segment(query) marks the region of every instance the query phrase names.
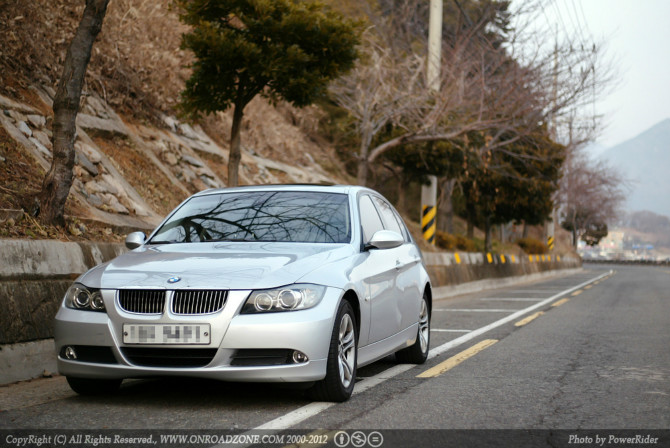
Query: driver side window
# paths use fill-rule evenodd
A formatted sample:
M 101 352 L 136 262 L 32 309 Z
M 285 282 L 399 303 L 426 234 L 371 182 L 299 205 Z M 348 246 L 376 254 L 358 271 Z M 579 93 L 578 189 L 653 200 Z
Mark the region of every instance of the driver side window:
M 375 232 L 384 229 L 381 219 L 369 195 L 364 195 L 360 197 L 359 204 L 360 217 L 362 226 L 364 243 L 369 242 Z

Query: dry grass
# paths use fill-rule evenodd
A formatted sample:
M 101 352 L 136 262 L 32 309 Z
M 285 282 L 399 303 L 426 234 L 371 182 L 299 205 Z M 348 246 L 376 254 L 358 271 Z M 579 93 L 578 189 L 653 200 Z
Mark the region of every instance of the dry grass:
M 159 216 L 164 216 L 182 202 L 185 198 L 181 191 L 175 188 L 168 179 L 164 178 L 152 163 L 129 142 L 123 138 L 107 139 L 95 136 L 94 141 L 97 145 L 109 158 L 122 175 L 153 209 Z
M 0 208 L 9 209 L 23 209 L 28 210 L 34 206 L 33 199 L 40 190 L 45 173 L 20 147 L 0 125 L 0 156 L 6 160 L 0 163 L 0 176 L 3 180 L 0 186 Z
M 184 81 L 190 74 L 185 66 L 190 62 L 188 53 L 179 50 L 181 34 L 186 28 L 179 21 L 176 13 L 169 9 L 170 0 L 113 0 L 110 4 L 87 71 L 85 90 L 95 90 L 119 112 L 153 121 L 159 111 L 170 112 L 178 100 Z M 0 92 L 32 104 L 23 94 L 30 83 L 37 83 L 55 88 L 60 75 L 67 48 L 81 17 L 85 3 L 62 0 L 4 0 L 0 13 L 0 34 L 2 41 L 0 53 Z
M 115 233 L 111 227 L 95 223 L 84 223 L 73 217 L 81 214 L 81 206 L 71 196 L 66 202 L 66 227 L 49 226 L 38 223 L 32 215 L 36 206 L 35 197 L 39 193 L 45 173 L 34 160 L 31 159 L 7 133 L 4 128 L 0 127 L 0 156 L 6 160 L 0 163 L 0 177 L 2 181 L 0 188 L 0 208 L 18 210 L 24 209 L 25 213 L 18 219 L 12 219 L 0 224 L 0 238 L 55 239 L 65 241 L 80 241 L 87 240 L 110 241 L 123 241 L 124 235 Z

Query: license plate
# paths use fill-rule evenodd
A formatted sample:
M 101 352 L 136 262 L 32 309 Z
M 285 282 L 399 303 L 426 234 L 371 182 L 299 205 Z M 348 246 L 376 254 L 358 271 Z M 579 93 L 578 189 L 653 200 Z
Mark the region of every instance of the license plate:
M 209 324 L 153 324 L 149 325 L 127 324 L 123 324 L 123 344 L 159 344 L 163 345 L 182 344 L 200 344 L 205 345 L 210 343 L 211 333 Z

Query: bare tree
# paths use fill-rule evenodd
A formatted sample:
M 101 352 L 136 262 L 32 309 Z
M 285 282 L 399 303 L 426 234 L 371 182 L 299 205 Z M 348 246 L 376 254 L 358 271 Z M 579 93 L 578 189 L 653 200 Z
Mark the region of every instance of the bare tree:
M 606 224 L 615 220 L 626 197 L 626 190 L 629 183 L 618 171 L 602 161 L 590 159 L 581 149 L 574 149 L 569 153 L 563 168 L 563 174 L 557 199 L 561 208 L 561 219 L 563 227 L 572 232 L 573 238 L 573 244 L 576 248 L 579 239 L 590 227 Z
M 73 181 L 73 171 L 75 155 L 74 146 L 76 135 L 76 117 L 79 110 L 82 87 L 93 44 L 101 29 L 109 0 L 86 0 L 86 5 L 82 18 L 67 52 L 62 73 L 54 99 L 53 146 L 53 158 L 51 167 L 45 177 L 39 199 L 40 203 L 40 218 L 43 222 L 63 225 L 65 204 Z
M 369 149 L 375 136 L 388 124 L 397 121 L 401 117 L 411 114 L 411 110 L 421 101 L 425 91 L 420 84 L 424 69 L 424 59 L 416 55 L 397 55 L 391 47 L 380 44 L 378 37 L 373 34 L 372 30 L 367 30 L 363 37 L 364 43 L 361 49 L 361 59 L 365 61 L 359 64 L 345 76 L 340 78 L 331 86 L 330 91 L 337 103 L 346 110 L 355 120 L 355 130 L 361 140 L 357 156 L 359 160 L 357 178 L 358 184 L 365 185 L 367 178 L 369 153 Z
M 476 149 L 483 155 L 491 151 L 505 151 L 505 147 L 536 132 L 548 122 L 557 123 L 564 116 L 587 103 L 611 81 L 611 70 L 602 66 L 600 48 L 576 48 L 569 42 L 554 45 L 549 51 L 543 46 L 527 46 L 537 35 L 525 29 L 517 29 L 505 36 L 505 43 L 485 31 L 492 21 L 490 11 L 484 11 L 479 18 L 463 20 L 463 26 L 455 28 L 443 45 L 441 90 L 433 94 L 426 88 L 423 77 L 417 77 L 414 70 L 380 70 L 378 65 L 368 63 L 340 81 L 335 89 L 337 102 L 359 121 L 358 127 L 361 140 L 358 183 L 365 183 L 366 166 L 391 149 L 408 144 L 460 138 L 473 130 L 484 134 L 485 144 Z M 415 41 L 405 45 L 396 39 L 407 39 L 406 25 L 399 26 L 390 29 L 384 24 L 377 24 L 374 29 L 379 41 L 391 48 L 395 58 L 416 61 L 423 59 L 424 45 Z M 377 122 L 358 112 L 369 106 L 371 97 L 366 90 L 383 86 L 388 98 L 404 98 L 401 108 L 395 100 L 375 102 Z M 371 136 L 389 122 L 396 130 L 393 136 L 370 148 Z M 412 15 L 412 0 L 406 0 L 398 15 Z M 539 10 L 537 6 L 513 13 L 518 14 L 531 14 Z M 418 68 L 416 64 L 405 65 L 399 60 L 394 66 Z M 384 54 L 384 49 L 374 49 L 377 54 Z M 363 65 L 372 59 L 360 61 Z

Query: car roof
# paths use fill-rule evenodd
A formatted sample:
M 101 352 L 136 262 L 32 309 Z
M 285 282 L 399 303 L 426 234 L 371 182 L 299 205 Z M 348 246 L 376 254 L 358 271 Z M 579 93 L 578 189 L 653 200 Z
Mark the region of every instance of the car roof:
M 347 194 L 354 193 L 363 190 L 373 192 L 369 188 L 351 185 L 336 185 L 314 184 L 266 184 L 262 185 L 256 185 L 232 187 L 212 189 L 204 190 L 192 196 L 198 196 L 221 193 L 247 192 L 252 191 L 292 191 L 315 192 L 323 192 Z

